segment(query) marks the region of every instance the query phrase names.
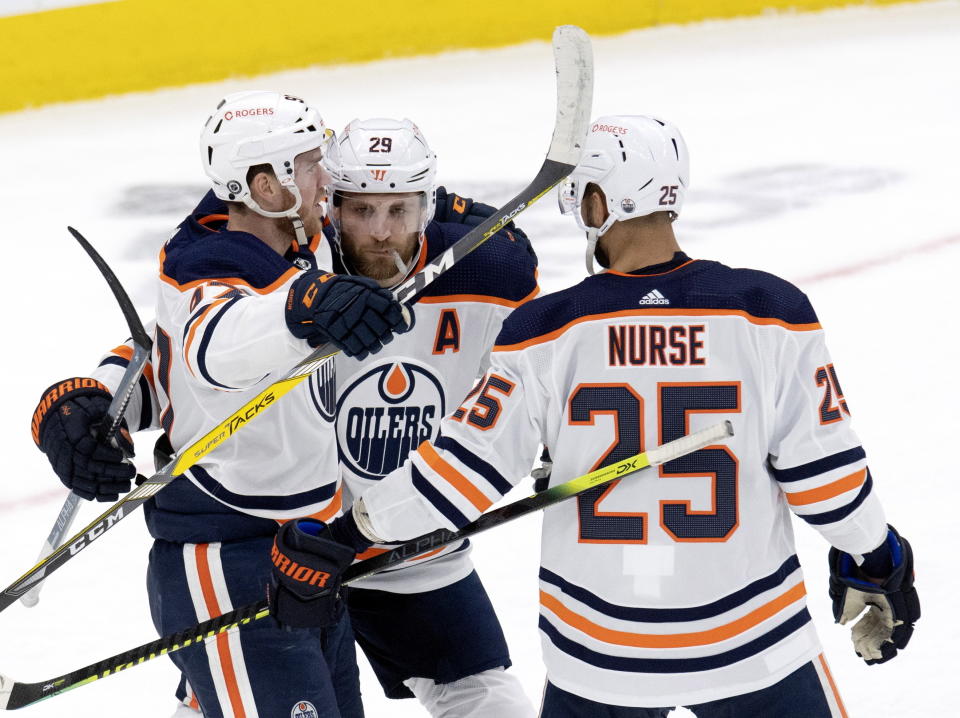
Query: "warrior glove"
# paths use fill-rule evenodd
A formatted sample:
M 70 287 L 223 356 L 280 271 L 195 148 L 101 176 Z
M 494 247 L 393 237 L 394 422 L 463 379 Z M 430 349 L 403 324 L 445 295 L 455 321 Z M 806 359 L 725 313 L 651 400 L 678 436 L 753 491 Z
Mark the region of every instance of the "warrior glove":
M 408 331 L 413 325 L 412 314 L 385 289 L 369 278 L 308 271 L 295 280 L 289 290 L 285 312 L 287 326 L 293 335 L 307 341 L 312 348 L 331 342 L 347 355 L 361 360 L 370 354 L 375 353 L 392 340 L 393 334 Z
M 98 441 L 98 429 L 106 419 L 112 396 L 106 386 L 91 378 L 73 378 L 56 383 L 44 392 L 33 416 L 32 433 L 35 443 L 48 458 L 55 472 L 65 486 L 84 499 L 113 502 L 130 489 L 136 470 L 129 460 L 135 453 L 125 420 L 121 421 L 120 429 L 110 442 Z
M 830 574 L 829 589 L 835 620 L 844 625 L 858 616 L 866 608 L 868 613 L 852 626 L 852 638 L 856 652 L 868 664 L 883 663 L 895 657 L 900 649 L 905 648 L 913 632 L 914 624 L 921 616 L 919 599 L 914 585 L 913 558 L 911 546 L 893 527 L 888 527 L 888 535 L 883 545 L 864 556 L 864 562 L 858 567 L 851 555 L 832 547 L 829 553 Z
M 281 625 L 296 628 L 322 628 L 336 624 L 344 611 L 340 595 L 341 574 L 351 563 L 355 555 L 354 549 L 335 541 L 324 523 L 310 519 L 301 519 L 287 522 L 278 530 L 272 549 L 274 587 L 270 597 L 271 613 Z

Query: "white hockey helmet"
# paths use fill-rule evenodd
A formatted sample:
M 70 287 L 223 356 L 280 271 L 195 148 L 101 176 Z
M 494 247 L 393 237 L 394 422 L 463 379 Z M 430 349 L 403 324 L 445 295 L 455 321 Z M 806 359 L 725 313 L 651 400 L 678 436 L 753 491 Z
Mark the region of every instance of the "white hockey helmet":
M 215 112 L 208 118 L 200 138 L 200 151 L 204 170 L 212 182 L 215 195 L 226 201 L 240 201 L 262 216 L 291 218 L 301 244 L 306 242 L 298 212 L 303 201 L 294 179 L 294 161 L 297 155 L 319 148 L 325 148 L 333 135 L 325 126 L 320 113 L 298 97 L 271 91 L 246 91 L 228 95 L 219 103 Z M 282 186 L 292 193 L 295 201 L 290 208 L 279 212 L 266 211 L 253 199 L 247 180 L 249 168 L 262 164 L 270 165 Z
M 335 140 L 325 158 L 324 165 L 333 178 L 331 185 L 333 205 L 338 206 L 344 193 L 386 194 L 422 192 L 422 205 L 418 231 L 422 233 L 436 211 L 436 181 L 437 157 L 416 125 L 409 119 L 372 118 L 364 120 L 353 119 Z M 421 246 L 407 264 L 397 259 L 398 271 L 404 275 L 419 257 Z M 340 225 L 335 219 L 333 224 L 336 231 L 335 248 L 344 257 L 340 242 Z
M 597 118 L 589 129 L 580 162 L 569 177 L 559 187 L 559 201 L 562 214 L 573 214 L 578 224 L 587 234 L 588 244 L 586 259 L 588 272 L 593 273 L 593 258 L 596 242 L 614 223 L 663 211 L 679 215 L 689 183 L 689 159 L 685 142 L 678 129 L 671 124 L 653 117 L 617 115 Z M 591 183 L 596 184 L 603 191 L 609 215 L 600 228 L 587 227 L 583 221 L 580 210 L 586 186 Z

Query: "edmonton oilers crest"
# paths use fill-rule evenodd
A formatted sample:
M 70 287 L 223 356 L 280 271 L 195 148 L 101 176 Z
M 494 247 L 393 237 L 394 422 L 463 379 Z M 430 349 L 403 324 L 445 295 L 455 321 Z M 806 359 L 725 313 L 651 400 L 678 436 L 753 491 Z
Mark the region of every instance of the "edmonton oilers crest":
M 445 414 L 445 397 L 442 384 L 427 366 L 411 360 L 384 363 L 352 380 L 340 395 L 337 405 L 337 436 L 341 462 L 353 473 L 363 478 L 377 480 L 397 468 L 422 441 L 436 438 L 440 421 Z

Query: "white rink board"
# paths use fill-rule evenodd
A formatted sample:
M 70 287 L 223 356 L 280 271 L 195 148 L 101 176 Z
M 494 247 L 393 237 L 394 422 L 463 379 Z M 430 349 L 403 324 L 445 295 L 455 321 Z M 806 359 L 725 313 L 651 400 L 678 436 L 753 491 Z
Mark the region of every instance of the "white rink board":
M 923 615 L 908 651 L 890 664 L 868 668 L 853 654 L 847 629 L 833 625 L 826 590 L 826 544 L 809 526 L 796 524 L 811 610 L 850 715 L 877 718 L 939 718 L 955 712 L 958 624 L 952 614 L 958 587 L 954 499 L 960 495 L 952 452 L 958 427 L 958 303 L 953 285 L 960 262 L 960 112 L 956 76 L 960 61 L 960 3 L 947 2 L 665 27 L 594 41 L 597 76 L 595 113 L 652 113 L 673 120 L 685 134 L 692 156 L 692 187 L 677 233 L 689 255 L 772 271 L 800 284 L 817 307 L 888 517 L 914 544 Z M 37 397 L 54 380 L 89 372 L 102 352 L 126 337 L 123 320 L 101 278 L 64 229 L 68 223 L 80 229 L 112 264 L 146 318 L 151 315 L 156 250 L 204 189 L 195 143 L 200 127 L 223 93 L 255 86 L 302 94 L 319 105 L 329 125 L 338 129 L 354 116 L 409 116 L 419 124 L 439 155 L 441 182 L 456 191 L 497 204 L 532 178 L 547 147 L 554 109 L 552 59 L 546 42 L 499 50 L 313 70 L 58 106 L 0 116 L 0 154 L 3 164 L 0 260 L 7 277 L 0 290 L 7 339 L 1 361 L 7 397 L 2 416 L 5 456 L 0 502 L 0 580 L 5 586 L 31 565 L 64 495 L 29 436 L 28 425 Z M 154 638 L 143 586 L 149 540 L 140 518 L 132 516 L 54 576 L 32 612 L 16 604 L 0 616 L 0 672 L 27 682 L 54 676 Z M 543 681 L 536 624 L 538 519 L 526 519 L 478 538 L 474 556 L 506 630 L 518 675 L 536 703 Z M 25 710 L 27 716 L 129 716 L 166 718 L 173 712 L 176 672 L 165 658 Z M 581 278 L 583 239 L 549 196 L 520 218 L 540 254 L 543 289 L 556 290 Z M 425 716 L 415 701 L 386 701 L 367 667 L 363 676 L 368 716 Z M 148 470 L 151 437 L 137 441 L 143 470 Z

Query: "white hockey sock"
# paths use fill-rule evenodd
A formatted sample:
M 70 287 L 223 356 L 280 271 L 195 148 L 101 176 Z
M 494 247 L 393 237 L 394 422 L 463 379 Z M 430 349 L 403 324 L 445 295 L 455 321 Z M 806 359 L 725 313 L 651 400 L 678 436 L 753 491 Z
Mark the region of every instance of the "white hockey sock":
M 499 718 L 533 718 L 535 711 L 532 704 L 515 677 L 502 668 L 495 668 L 446 684 L 438 684 L 431 679 L 414 677 L 403 682 L 412 691 L 433 718 L 488 718 L 492 716 Z

